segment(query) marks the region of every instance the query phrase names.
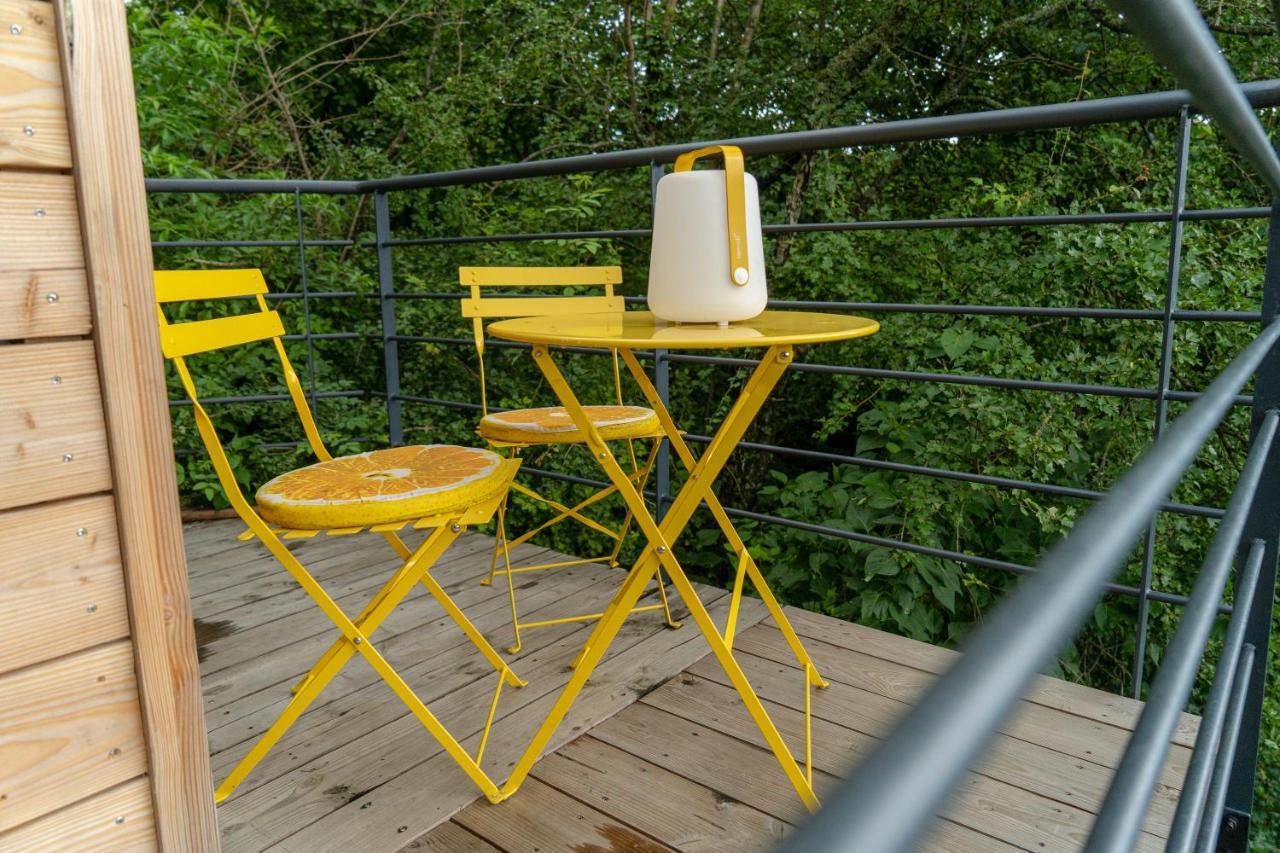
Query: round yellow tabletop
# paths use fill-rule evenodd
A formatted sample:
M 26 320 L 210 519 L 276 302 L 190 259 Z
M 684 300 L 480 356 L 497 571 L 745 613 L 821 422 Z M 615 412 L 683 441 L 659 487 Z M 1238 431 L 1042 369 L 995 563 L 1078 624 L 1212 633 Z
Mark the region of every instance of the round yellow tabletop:
M 722 326 L 711 324 L 668 323 L 645 311 L 567 316 L 526 317 L 500 321 L 487 326 L 492 337 L 526 343 L 565 346 L 684 349 L 724 349 L 806 344 L 846 340 L 872 335 L 880 329 L 879 323 L 871 319 L 849 315 L 796 311 L 778 311 L 770 310 L 752 319 Z

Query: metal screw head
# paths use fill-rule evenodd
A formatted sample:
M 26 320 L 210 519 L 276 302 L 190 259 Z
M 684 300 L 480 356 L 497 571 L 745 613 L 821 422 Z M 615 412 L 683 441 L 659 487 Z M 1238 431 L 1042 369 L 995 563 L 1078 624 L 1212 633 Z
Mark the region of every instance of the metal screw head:
M 36 208 L 34 211 L 34 216 L 37 218 L 43 218 L 46 214 L 44 208 Z
M 98 609 L 96 604 L 86 606 L 86 613 L 91 614 L 95 613 Z
M 87 535 L 87 529 L 84 527 L 78 527 L 75 532 L 76 536 L 81 538 Z
M 63 458 L 63 463 L 69 463 L 73 461 L 74 457 L 73 453 L 67 452 L 69 453 L 64 453 Z
M 358 636 L 353 639 L 354 646 L 355 645 L 361 645 L 362 643 L 362 638 Z
M 22 27 L 16 23 L 11 24 L 9 29 L 11 34 L 16 36 L 22 34 Z
M 656 549 L 658 553 L 662 554 L 667 552 L 667 550 L 666 546 L 660 545 Z
M 113 747 L 109 752 L 109 757 L 115 757 L 120 755 L 122 751 L 119 747 Z
M 23 134 L 26 136 L 31 137 L 35 135 L 35 128 L 29 125 L 23 126 Z
M 451 532 L 459 532 L 461 528 L 461 525 L 457 523 L 453 523 L 450 528 Z
M 789 351 L 784 351 L 781 355 L 782 360 L 788 360 L 792 357 L 792 353 Z
M 125 823 L 125 817 L 122 815 L 115 817 L 115 824 L 119 825 Z
M 533 351 L 533 355 L 536 359 L 542 357 L 543 353 L 540 349 L 535 349 Z
M 607 458 L 608 453 L 603 451 L 599 453 L 599 458 L 603 459 Z
M 59 300 L 59 295 L 55 292 L 51 292 L 46 295 L 46 299 L 48 303 L 57 303 Z M 43 215 L 42 211 L 38 211 L 37 215 Z
M 51 377 L 50 381 L 52 385 L 60 385 L 62 381 L 61 375 L 55 375 Z

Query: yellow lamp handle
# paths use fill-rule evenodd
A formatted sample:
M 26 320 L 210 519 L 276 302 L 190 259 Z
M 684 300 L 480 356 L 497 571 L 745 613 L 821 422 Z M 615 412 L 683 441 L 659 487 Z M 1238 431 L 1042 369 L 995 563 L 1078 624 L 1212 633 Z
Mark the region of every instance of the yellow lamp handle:
M 743 154 L 738 147 L 730 145 L 714 145 L 681 154 L 675 162 L 674 172 L 691 171 L 695 160 L 705 156 L 721 154 L 724 162 L 726 188 L 729 254 L 730 258 L 730 280 L 734 285 L 745 286 L 750 280 L 746 226 L 745 184 Z

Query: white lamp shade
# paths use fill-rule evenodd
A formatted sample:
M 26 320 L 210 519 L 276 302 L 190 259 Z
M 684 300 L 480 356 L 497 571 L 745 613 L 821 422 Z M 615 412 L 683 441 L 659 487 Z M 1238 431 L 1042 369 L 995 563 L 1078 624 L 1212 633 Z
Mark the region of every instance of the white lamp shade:
M 746 235 L 749 270 L 730 268 L 725 172 L 721 170 L 691 170 L 666 174 L 657 185 L 647 299 L 649 309 L 660 319 L 684 323 L 726 323 L 754 318 L 766 308 L 767 292 L 757 181 L 749 174 L 744 174 Z

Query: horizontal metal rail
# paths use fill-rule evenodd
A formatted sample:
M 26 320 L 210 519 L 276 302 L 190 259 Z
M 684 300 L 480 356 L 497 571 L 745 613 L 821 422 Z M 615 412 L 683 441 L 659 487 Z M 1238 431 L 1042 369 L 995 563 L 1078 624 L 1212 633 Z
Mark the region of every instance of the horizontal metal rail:
M 1060 650 L 1084 620 L 1160 504 L 1172 490 L 1230 408 L 1235 396 L 1280 339 L 1280 321 L 1270 325 L 1217 377 L 1197 402 L 1176 420 L 1103 499 L 1080 518 L 1066 539 L 1050 550 L 1035 573 L 1003 599 L 968 642 L 965 654 L 934 684 L 819 813 L 794 836 L 789 848 L 796 851 L 905 851 L 922 835 L 966 770 L 978 759 L 1042 665 Z
M 199 400 L 203 404 L 241 404 L 286 401 L 293 399 L 286 393 L 233 396 L 203 397 Z M 313 395 L 308 392 L 307 396 L 320 399 L 357 398 L 368 396 L 367 392 L 363 390 L 331 390 L 317 392 Z M 189 399 L 169 399 L 169 406 L 173 408 L 187 407 L 193 405 Z
M 682 153 L 711 144 L 734 144 L 752 156 L 996 134 L 1055 129 L 1175 116 L 1183 107 L 1194 104 L 1193 94 L 1185 89 L 1161 92 L 942 116 L 934 116 L 843 127 L 655 147 L 361 181 L 234 179 L 147 178 L 146 187 L 149 193 L 291 193 L 350 194 L 469 185 L 479 183 L 641 167 L 672 162 Z M 1280 105 L 1280 80 L 1263 80 L 1240 86 L 1246 101 L 1255 108 Z
M 955 374 L 919 371 L 907 371 L 812 363 L 796 363 L 790 369 L 794 372 L 845 375 L 891 380 L 939 383 L 1021 390 L 1141 399 L 1155 399 L 1160 395 L 1153 389 L 1020 379 L 966 374 Z M 750 359 L 682 354 L 668 354 L 665 359 L 672 362 L 703 364 L 752 368 L 759 362 Z M 1165 391 L 1164 396 L 1171 400 L 1191 402 L 1197 400 L 1203 392 L 1189 391 Z M 1251 395 L 1234 395 L 1232 405 L 1251 405 Z
M 205 248 L 296 248 L 300 245 L 307 247 L 344 247 L 351 246 L 372 247 L 372 243 L 359 243 L 350 239 L 340 239 L 272 240 L 192 240 L 152 241 L 152 249 Z
M 953 229 L 1151 223 L 1170 222 L 1173 217 L 1170 211 L 1121 211 L 1078 214 L 1039 214 L 996 216 L 945 217 L 890 220 L 862 220 L 833 222 L 764 224 L 761 229 L 765 235 L 859 231 Z M 392 246 L 426 246 L 548 241 L 651 238 L 651 228 L 578 230 L 437 237 L 401 238 L 388 241 Z M 1181 219 L 1198 221 L 1267 218 L 1270 209 L 1265 207 L 1215 208 L 1185 211 Z
M 1062 497 L 1083 499 L 1096 501 L 1104 498 L 1107 493 L 1094 490 L 934 467 L 889 461 L 829 452 L 787 447 L 768 443 L 740 441 L 735 448 L 834 464 L 845 464 L 898 473 L 959 481 L 1011 490 L 1025 491 Z M 1160 505 L 1161 511 L 1196 517 L 1221 518 L 1224 512 L 1221 508 L 1171 502 L 1165 502 Z M 705 444 L 711 441 L 710 435 L 685 434 L 685 441 Z
M 1134 848 L 1182 710 L 1186 706 L 1217 614 L 1216 607 L 1225 588 L 1253 501 L 1276 434 L 1280 413 L 1272 409 L 1264 417 L 1223 518 L 1204 561 L 1178 625 L 1168 645 L 1142 711 L 1097 816 L 1086 849 L 1087 853 L 1106 853 L 1113 850 Z M 1251 549 L 1260 563 L 1266 543 L 1256 539 Z

